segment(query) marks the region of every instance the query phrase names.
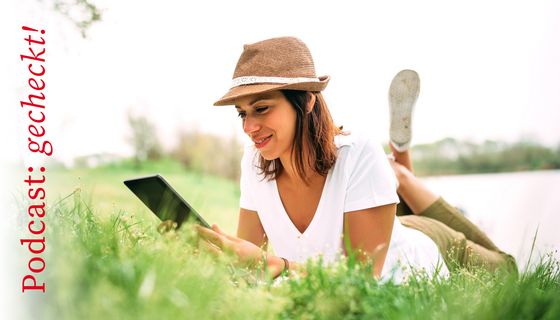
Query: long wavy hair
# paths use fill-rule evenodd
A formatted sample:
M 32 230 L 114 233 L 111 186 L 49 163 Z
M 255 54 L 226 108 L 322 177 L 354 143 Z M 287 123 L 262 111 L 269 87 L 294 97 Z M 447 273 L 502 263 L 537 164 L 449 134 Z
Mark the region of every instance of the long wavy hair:
M 292 106 L 296 112 L 296 125 L 294 138 L 292 142 L 291 157 L 294 166 L 299 177 L 307 184 L 308 180 L 307 176 L 309 168 L 323 176 L 326 176 L 335 163 L 337 156 L 337 152 L 334 140 L 335 135 L 344 134 L 342 128 L 335 125 L 324 98 L 320 92 L 312 92 L 316 97 L 315 103 L 311 111 L 307 112 L 307 107 L 310 97 L 307 91 L 287 90 L 281 90 L 282 93 Z M 279 176 L 283 172 L 283 167 L 279 159 L 266 160 L 259 154 L 259 168 L 265 179 L 272 180 Z

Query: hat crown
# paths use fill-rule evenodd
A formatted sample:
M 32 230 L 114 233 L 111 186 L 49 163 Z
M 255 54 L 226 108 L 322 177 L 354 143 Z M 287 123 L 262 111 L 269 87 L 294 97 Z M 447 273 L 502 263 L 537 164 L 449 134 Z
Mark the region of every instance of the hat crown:
M 233 78 L 252 76 L 275 77 L 281 77 L 294 78 L 299 77 L 316 78 L 314 63 L 310 52 L 306 45 L 300 39 L 293 37 L 279 37 L 245 45 L 234 72 Z

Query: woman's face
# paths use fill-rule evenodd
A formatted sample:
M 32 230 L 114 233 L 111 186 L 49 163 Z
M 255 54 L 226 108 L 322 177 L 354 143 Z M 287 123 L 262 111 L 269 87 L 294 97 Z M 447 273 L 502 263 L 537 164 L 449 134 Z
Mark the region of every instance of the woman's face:
M 296 117 L 296 113 L 291 104 L 280 91 L 266 92 L 268 93 L 257 94 L 241 98 L 236 101 L 236 108 L 243 124 L 243 130 L 252 140 L 264 159 L 269 160 L 274 160 L 283 156 L 289 158 L 295 133 Z

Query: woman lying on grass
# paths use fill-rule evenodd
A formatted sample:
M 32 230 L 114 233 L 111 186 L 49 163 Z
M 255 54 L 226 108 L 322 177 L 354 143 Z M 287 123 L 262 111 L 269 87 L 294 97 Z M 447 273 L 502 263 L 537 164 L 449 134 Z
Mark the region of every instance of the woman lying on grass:
M 243 130 L 255 144 L 246 148 L 242 161 L 240 209 L 237 237 L 226 234 L 215 225 L 210 229 L 198 228 L 199 235 L 217 247 L 216 252 L 226 251 L 234 253 L 242 263 L 255 267 L 264 260 L 271 275 L 275 277 L 285 272 L 301 269 L 300 264 L 311 258 L 321 257 L 327 264 L 352 251 L 360 261 L 373 261 L 372 275 L 379 277 L 398 269 L 399 261 L 432 273 L 436 270 L 444 273 L 448 270 L 439 262 L 444 261 L 447 267 L 481 265 L 493 269 L 503 265 L 515 270 L 514 258 L 499 251 L 486 236 L 442 200 L 423 187 L 411 173 L 410 158 L 407 148 L 410 137 L 410 116 L 418 94 L 419 82 L 415 72 L 401 72 L 393 81 L 390 91 L 392 114 L 391 133 L 394 161 L 390 164 L 381 147 L 368 137 L 343 131 L 335 125 L 321 93 L 328 83 L 329 76 L 316 77 L 311 55 L 305 44 L 295 37 L 269 39 L 245 46 L 234 72 L 232 88 L 214 105 L 235 105 L 243 124 Z M 399 199 L 394 171 L 398 180 L 398 191 L 405 203 L 399 204 L 399 212 L 415 213 L 395 220 L 395 213 Z M 265 252 L 269 243 L 275 254 Z

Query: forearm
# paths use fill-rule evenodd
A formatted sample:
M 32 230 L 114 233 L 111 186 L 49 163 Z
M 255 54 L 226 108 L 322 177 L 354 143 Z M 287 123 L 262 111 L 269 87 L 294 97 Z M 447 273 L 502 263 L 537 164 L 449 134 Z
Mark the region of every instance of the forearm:
M 378 280 L 381 276 L 382 272 L 387 253 L 387 245 L 381 245 L 371 252 L 366 252 L 362 250 L 358 250 L 356 253 L 356 257 L 359 262 L 363 265 L 372 264 L 372 276 Z

